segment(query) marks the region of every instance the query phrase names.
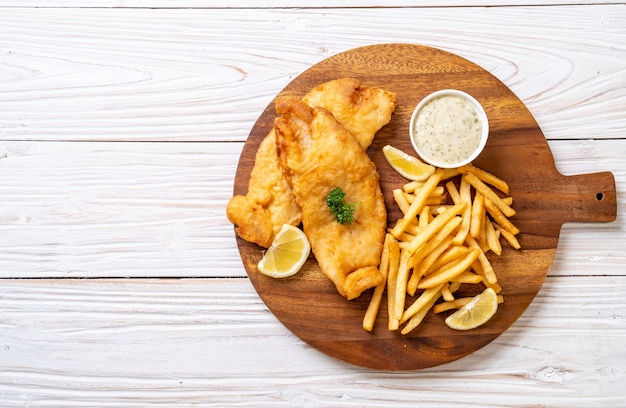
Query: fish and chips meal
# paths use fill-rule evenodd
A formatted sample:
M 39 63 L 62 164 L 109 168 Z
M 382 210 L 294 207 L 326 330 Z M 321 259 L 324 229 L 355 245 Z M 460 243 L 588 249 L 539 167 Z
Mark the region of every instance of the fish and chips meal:
M 392 146 L 385 146 L 383 153 L 391 167 L 410 181 L 393 190 L 393 198 L 403 216 L 392 226 L 387 227 L 387 213 L 376 166 L 366 152 L 377 132 L 390 121 L 396 106 L 396 93 L 367 85 L 354 78 L 342 78 L 316 86 L 302 98 L 282 97 L 274 102 L 277 115 L 272 129 L 260 144 L 250 176 L 247 195 L 235 195 L 227 205 L 227 217 L 236 227 L 236 233 L 243 239 L 268 249 L 259 265 L 259 272 L 276 277 L 292 276 L 300 268 L 308 256 L 309 244 L 322 272 L 333 282 L 339 294 L 349 300 L 357 298 L 370 289 L 372 294 L 362 325 L 365 330 L 372 331 L 385 291 L 387 300 L 388 329 L 407 334 L 417 327 L 429 311 L 439 313 L 456 310 L 444 320 L 452 329 L 465 330 L 477 327 L 490 319 L 503 299 L 496 274 L 486 254 L 492 252 L 497 255 L 502 254 L 501 238 L 513 248 L 521 248 L 516 236 L 521 231 L 508 219 L 515 215 L 507 183 L 496 176 L 470 164 L 454 169 L 435 168 Z M 467 297 L 454 297 L 462 285 L 481 285 L 482 293 Z

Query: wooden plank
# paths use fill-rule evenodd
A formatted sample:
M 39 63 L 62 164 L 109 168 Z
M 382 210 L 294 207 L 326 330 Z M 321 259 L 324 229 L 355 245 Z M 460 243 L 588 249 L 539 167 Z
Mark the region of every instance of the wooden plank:
M 125 277 L 146 276 L 240 276 L 241 262 L 235 246 L 233 230 L 225 215 L 225 203 L 231 197 L 236 161 L 242 145 L 211 143 L 98 143 L 4 142 L 1 148 L 3 158 L 0 162 L 0 242 L 0 275 L 4 277 L 86 277 L 109 276 Z
M 536 406 L 557 407 L 620 406 L 626 397 L 626 357 L 624 353 L 626 280 L 622 277 L 549 278 L 530 307 L 504 335 L 472 355 L 445 366 L 393 375 L 355 367 L 327 357 L 295 339 L 267 310 L 246 279 L 138 280 L 0 280 L 0 403 L 3 407 L 34 406 L 129 406 L 141 401 L 141 405 L 174 405 L 235 406 L 244 403 L 248 406 L 288 406 L 312 404 L 323 408 L 342 404 L 401 407 L 420 400 L 427 406 L 453 405 Z
M 592 6 L 464 8 L 267 9 L 116 9 L 82 8 L 3 8 L 0 14 L 0 38 L 4 39 L 0 63 L 4 78 L 0 84 L 0 138 L 7 140 L 61 140 L 242 141 L 266 105 L 292 78 L 323 59 L 349 49 L 375 43 L 418 43 L 441 48 L 473 61 L 498 77 L 526 103 L 548 139 L 597 138 L 622 138 L 623 107 L 626 95 L 623 79 L 626 72 L 626 15 L 621 4 Z
M 416 7 L 415 1 L 407 0 L 395 0 L 383 3 L 379 0 L 344 0 L 337 2 L 330 0 L 312 2 L 305 0 L 134 0 L 130 1 L 110 0 L 84 0 L 78 6 L 74 0 L 5 0 L 0 7 L 38 7 L 89 8 L 93 7 L 106 8 L 163 8 L 167 9 L 186 8 L 202 9 L 207 8 L 252 8 L 256 9 L 269 8 L 292 8 L 296 7 L 300 9 L 327 7 L 331 8 L 342 7 L 356 7 L 360 8 L 367 7 L 375 8 L 388 7 Z M 501 6 L 572 5 L 595 5 L 599 3 L 588 0 L 540 0 L 530 1 L 508 0 L 448 0 L 444 2 L 433 0 L 424 0 L 419 2 L 419 7 L 464 7 Z M 601 4 L 622 4 L 622 0 L 606 0 Z
M 225 217 L 225 205 L 232 195 L 236 165 L 243 145 L 239 143 L 103 143 L 0 142 L 0 277 L 154 277 L 245 276 L 235 241 L 233 228 Z M 550 142 L 558 169 L 565 174 L 611 170 L 615 175 L 618 195 L 618 220 L 608 224 L 565 224 L 550 275 L 624 275 L 626 236 L 624 220 L 626 179 L 623 157 L 626 147 L 625 140 L 555 141 Z

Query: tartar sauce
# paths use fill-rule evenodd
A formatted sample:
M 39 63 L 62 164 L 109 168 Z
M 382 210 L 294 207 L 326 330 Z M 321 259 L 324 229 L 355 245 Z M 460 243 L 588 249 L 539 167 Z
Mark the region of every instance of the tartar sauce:
M 446 164 L 453 164 L 468 159 L 478 147 L 481 141 L 482 123 L 478 113 L 470 101 L 456 95 L 443 95 L 430 101 L 423 106 L 417 117 L 413 136 L 422 153 L 432 160 Z

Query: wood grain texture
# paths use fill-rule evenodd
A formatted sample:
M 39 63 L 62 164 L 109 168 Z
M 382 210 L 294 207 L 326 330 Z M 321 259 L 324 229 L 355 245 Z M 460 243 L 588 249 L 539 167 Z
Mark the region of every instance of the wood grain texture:
M 528 106 L 548 139 L 623 138 L 622 114 L 626 101 L 626 29 L 625 5 L 599 5 L 595 6 L 462 8 L 266 9 L 178 9 L 1 8 L 0 17 L 0 73 L 0 138 L 4 140 L 191 141 L 244 141 L 256 118 L 277 92 L 294 77 L 322 59 L 346 50 L 368 44 L 398 42 L 422 44 L 441 48 L 471 60 L 498 77 Z
M 417 330 L 407 335 L 386 331 L 387 316 L 384 310 L 379 312 L 377 329 L 370 333 L 363 330 L 361 324 L 371 293 L 349 302 L 337 294 L 335 287 L 322 273 L 313 256 L 296 277 L 278 280 L 260 274 L 256 267 L 261 257 L 258 246 L 237 238 L 244 266 L 254 286 L 269 308 L 286 327 L 312 346 L 330 355 L 352 363 L 378 369 L 404 370 L 430 367 L 456 360 L 484 346 L 506 330 L 523 312 L 540 288 L 551 266 L 562 225 L 569 221 L 608 222 L 615 220 L 617 210 L 614 178 L 611 172 L 582 175 L 564 176 L 557 172 L 552 154 L 543 134 L 525 105 L 500 81 L 478 66 L 458 56 L 430 47 L 402 44 L 381 44 L 351 50 L 329 58 L 315 65 L 293 80 L 277 97 L 292 96 L 300 97 L 319 84 L 341 77 L 356 77 L 369 86 L 378 86 L 397 94 L 397 106 L 391 122 L 380 130 L 368 151 L 379 172 L 388 215 L 388 226 L 403 216 L 393 201 L 392 190 L 407 182 L 387 165 L 381 148 L 388 143 L 405 151 L 411 151 L 407 130 L 414 107 L 427 95 L 440 89 L 458 89 L 470 94 L 482 104 L 489 119 L 489 139 L 482 154 L 473 163 L 507 181 L 517 214 L 511 219 L 522 232 L 518 237 L 523 249 L 519 252 L 506 247 L 500 257 L 488 256 L 496 272 L 506 300 L 487 324 L 469 332 L 454 333 L 443 323 L 447 314 L 427 317 Z M 242 152 L 235 182 L 235 194 L 245 194 L 257 149 L 276 119 L 274 105 L 270 104 L 257 121 Z M 457 296 L 471 296 L 477 294 L 462 287 Z
M 305 0 L 122 0 L 84 0 L 79 4 L 71 0 L 5 0 L 0 7 L 32 7 L 89 8 L 93 7 L 116 8 L 162 8 L 166 9 L 187 8 L 201 9 L 214 8 L 252 8 L 256 9 L 269 8 L 292 8 L 296 7 L 300 9 L 327 7 L 331 8 L 342 7 L 372 8 L 391 7 L 415 7 L 417 2 L 410 0 L 398 0 L 388 1 L 383 4 L 379 1 L 373 0 L 348 0 L 336 1 L 328 0 L 312 2 Z M 447 0 L 443 2 L 435 0 L 421 0 L 418 7 L 448 7 L 487 6 L 525 6 L 548 5 L 595 5 L 598 3 L 588 0 L 540 0 L 530 1 L 508 0 Z M 622 0 L 605 0 L 602 4 L 623 4 Z
M 468 406 L 619 407 L 625 398 L 626 358 L 622 345 L 626 330 L 625 277 L 585 278 L 549 278 L 530 307 L 508 331 L 486 347 L 465 358 L 443 366 L 413 372 L 391 373 L 364 369 L 327 357 L 294 337 L 266 309 L 247 279 L 133 280 L 0 280 L 0 405 L 4 407 L 41 406 L 154 406 L 158 405 L 247 406 L 342 406 L 403 407 L 420 400 L 420 406 Z
M 241 264 L 235 248 L 232 230 L 225 217 L 225 204 L 231 196 L 237 154 L 241 145 L 202 143 L 100 143 L 4 142 L 0 147 L 0 277 L 160 277 L 230 276 L 240 274 Z

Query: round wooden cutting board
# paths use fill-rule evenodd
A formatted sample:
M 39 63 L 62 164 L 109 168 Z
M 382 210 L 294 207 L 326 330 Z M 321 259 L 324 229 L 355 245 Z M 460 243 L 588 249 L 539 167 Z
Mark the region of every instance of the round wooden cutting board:
M 414 108 L 423 97 L 437 90 L 451 88 L 467 92 L 481 103 L 489 118 L 490 136 L 487 146 L 474 164 L 508 181 L 517 215 L 511 219 L 520 229 L 521 250 L 516 251 L 503 244 L 504 250 L 501 256 L 488 254 L 503 289 L 504 301 L 493 318 L 483 326 L 469 331 L 456 331 L 446 326 L 444 320 L 450 313 L 434 314 L 430 312 L 420 326 L 406 336 L 387 329 L 386 307 L 382 305 L 372 333 L 362 330 L 362 320 L 372 292 L 368 291 L 356 300 L 348 301 L 338 294 L 333 284 L 321 273 L 313 254 L 298 275 L 285 279 L 273 279 L 258 273 L 256 266 L 263 254 L 263 248 L 236 238 L 244 266 L 256 290 L 271 312 L 292 332 L 311 346 L 331 356 L 360 366 L 389 370 L 409 370 L 430 367 L 453 361 L 476 351 L 496 338 L 517 320 L 538 293 L 550 268 L 557 246 L 561 226 L 568 221 L 609 222 L 616 218 L 616 193 L 613 175 L 609 172 L 585 175 L 563 176 L 556 169 L 553 156 L 542 132 L 526 106 L 500 81 L 482 68 L 458 56 L 438 49 L 408 44 L 383 44 L 354 49 L 331 57 L 315 65 L 296 78 L 278 96 L 302 96 L 317 84 L 343 77 L 356 77 L 369 86 L 377 86 L 397 93 L 397 108 L 391 122 L 380 130 L 367 152 L 377 166 L 388 212 L 388 222 L 391 226 L 402 215 L 392 199 L 392 190 L 407 182 L 389 167 L 382 153 L 382 147 L 388 143 L 414 155 L 408 136 L 409 120 Z M 251 131 L 240 158 L 234 188 L 234 194 L 246 194 L 250 173 L 258 146 L 273 125 L 276 114 L 272 102 L 261 115 Z M 462 289 L 458 296 L 475 295 L 476 289 Z

